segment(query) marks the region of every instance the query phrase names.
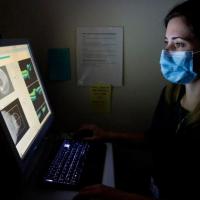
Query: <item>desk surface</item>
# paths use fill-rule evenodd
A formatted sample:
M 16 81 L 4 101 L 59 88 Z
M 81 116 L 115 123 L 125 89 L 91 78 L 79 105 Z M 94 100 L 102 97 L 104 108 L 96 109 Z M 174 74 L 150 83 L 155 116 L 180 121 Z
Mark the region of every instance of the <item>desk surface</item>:
M 31 187 L 30 188 L 26 188 L 28 189 L 22 193 L 24 193 L 21 199 L 26 200 L 24 199 L 33 200 L 72 200 L 73 198 L 73 197 L 78 193 L 74 191 L 58 190 L 45 190 L 37 188 Z M 113 154 L 112 144 L 110 143 L 106 143 L 107 147 L 106 157 L 105 160 L 104 171 L 103 175 L 102 184 L 109 186 L 115 187 L 114 174 Z

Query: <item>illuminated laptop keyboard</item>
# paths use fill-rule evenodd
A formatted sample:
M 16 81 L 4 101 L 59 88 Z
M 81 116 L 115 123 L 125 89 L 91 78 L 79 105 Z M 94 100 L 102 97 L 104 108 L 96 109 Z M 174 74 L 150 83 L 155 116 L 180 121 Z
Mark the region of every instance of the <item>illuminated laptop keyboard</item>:
M 71 186 L 79 184 L 80 179 L 84 166 L 87 155 L 87 153 L 90 147 L 91 146 L 87 143 L 79 141 L 67 140 L 65 140 L 62 144 L 58 152 L 50 165 L 50 166 L 47 171 L 47 175 L 43 178 L 46 183 L 52 184 L 56 184 L 71 185 Z

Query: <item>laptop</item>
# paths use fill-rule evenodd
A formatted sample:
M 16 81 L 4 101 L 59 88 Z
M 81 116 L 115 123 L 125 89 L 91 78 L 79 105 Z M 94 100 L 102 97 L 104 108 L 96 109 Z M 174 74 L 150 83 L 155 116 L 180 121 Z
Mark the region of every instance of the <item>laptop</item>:
M 1 140 L 16 164 L 9 167 L 19 169 L 19 173 L 25 180 L 29 180 L 36 168 L 40 166 L 41 171 L 39 180 L 44 185 L 52 187 L 57 187 L 69 189 L 77 189 L 86 185 L 96 183 L 101 183 L 104 162 L 105 160 L 106 145 L 102 143 L 91 143 L 84 141 L 79 138 L 61 138 L 45 152 L 41 150 L 46 144 L 50 135 L 52 125 L 54 122 L 54 115 L 40 74 L 37 65 L 29 40 L 19 40 L 9 39 L 7 40 L 0 40 L 0 130 Z M 45 160 L 40 159 L 45 157 Z M 44 154 L 49 156 L 42 156 Z
M 102 183 L 106 149 L 106 145 L 101 143 L 93 142 L 89 142 L 70 139 L 66 139 L 62 141 L 53 155 L 48 161 L 47 164 L 42 171 L 42 176 L 40 176 L 40 182 L 43 187 L 50 188 L 58 188 L 63 189 L 78 190 L 83 187 L 89 185 Z

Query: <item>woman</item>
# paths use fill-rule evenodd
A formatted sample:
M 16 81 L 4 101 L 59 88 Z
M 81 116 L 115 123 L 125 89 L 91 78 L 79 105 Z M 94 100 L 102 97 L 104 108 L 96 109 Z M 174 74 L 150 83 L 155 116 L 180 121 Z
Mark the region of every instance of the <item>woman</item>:
M 160 199 L 194 199 L 198 199 L 198 190 L 200 174 L 200 166 L 198 161 L 200 149 L 200 71 L 200 22 L 199 24 L 200 13 L 196 1 L 186 1 L 174 7 L 165 18 L 165 25 L 166 29 L 165 40 L 166 47 L 162 50 L 160 59 L 161 71 L 164 77 L 171 83 L 163 89 L 160 99 L 153 118 L 151 128 L 146 134 L 152 148 L 154 165 L 154 171 L 151 178 L 151 188 L 152 195 L 148 197 L 136 194 L 132 194 L 120 191 L 106 186 L 98 185 L 90 186 L 82 189 L 76 198 L 80 198 L 97 197 L 101 199 L 120 200 L 137 200 Z M 105 137 L 112 139 L 116 138 L 133 139 L 142 139 L 145 137 L 141 134 L 135 134 L 107 132 L 93 125 L 86 125 L 84 128 L 92 129 L 95 134 L 91 139 L 105 139 Z

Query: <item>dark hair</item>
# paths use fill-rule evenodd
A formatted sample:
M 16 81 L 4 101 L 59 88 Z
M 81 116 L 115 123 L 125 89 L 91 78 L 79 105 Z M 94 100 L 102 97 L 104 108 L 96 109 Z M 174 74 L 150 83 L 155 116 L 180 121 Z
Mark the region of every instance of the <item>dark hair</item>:
M 171 19 L 175 17 L 184 17 L 184 20 L 185 18 L 187 24 L 191 29 L 192 33 L 199 39 L 200 39 L 200 8 L 198 4 L 198 1 L 193 0 L 190 0 L 186 1 L 177 5 L 173 8 L 171 10 L 166 16 L 164 20 L 165 27 L 167 27 L 168 24 Z
M 196 38 L 200 40 L 200 8 L 197 0 L 187 0 L 189 1 L 184 1 L 184 2 L 177 5 L 169 11 L 164 20 L 165 28 L 168 24 L 171 19 L 175 17 L 184 17 L 185 21 Z M 171 105 L 174 103 L 176 103 L 182 94 L 184 87 L 183 85 L 169 84 L 168 84 L 165 91 L 165 98 L 167 103 Z M 200 122 L 200 103 L 199 103 L 192 112 L 189 113 L 186 118 L 186 125 L 189 125 L 195 127 L 195 126 L 199 126 Z

